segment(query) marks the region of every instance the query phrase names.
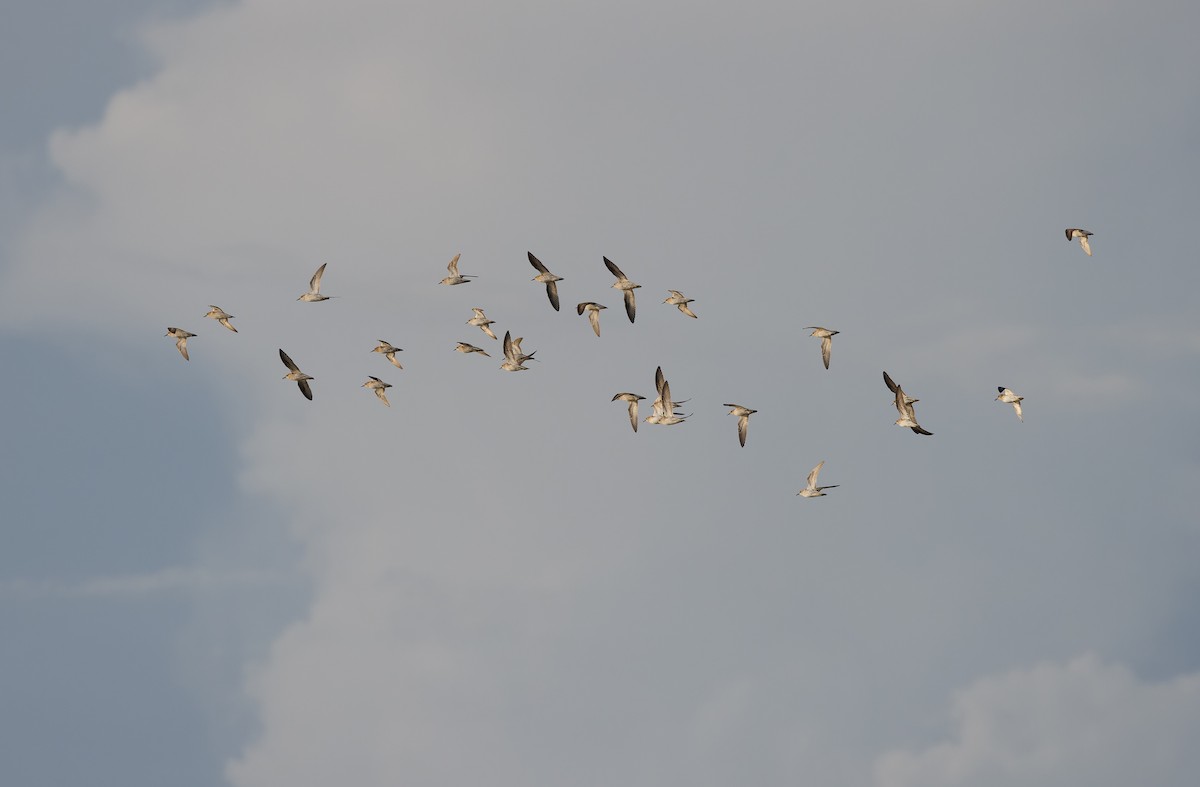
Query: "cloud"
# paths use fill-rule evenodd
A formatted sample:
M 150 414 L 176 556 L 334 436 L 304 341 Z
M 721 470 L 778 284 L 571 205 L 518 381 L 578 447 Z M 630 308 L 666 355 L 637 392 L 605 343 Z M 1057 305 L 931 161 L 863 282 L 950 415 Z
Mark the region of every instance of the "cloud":
M 1018 784 L 1028 787 L 1096 787 L 1138 784 L 1184 787 L 1193 783 L 1200 764 L 1200 753 L 1195 744 L 1200 722 L 1200 671 L 1159 683 L 1145 683 L 1120 664 L 1103 663 L 1096 655 L 1085 655 L 1064 664 L 1051 663 L 978 680 L 955 697 L 951 712 L 955 729 L 951 740 L 916 751 L 897 749 L 884 754 L 875 765 L 875 787 L 999 787 Z

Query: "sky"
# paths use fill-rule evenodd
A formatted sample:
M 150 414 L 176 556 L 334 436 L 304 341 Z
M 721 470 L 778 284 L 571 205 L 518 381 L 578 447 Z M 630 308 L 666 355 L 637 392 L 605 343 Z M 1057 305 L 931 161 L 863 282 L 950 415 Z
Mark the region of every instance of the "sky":
M 1200 384 L 1199 270 L 1185 240 L 1199 208 L 1200 60 L 1191 41 L 1200 10 L 1187 2 L 748 3 L 713 9 L 677 3 L 108 0 L 57 0 L 4 9 L 0 28 L 0 335 L 6 427 L 0 455 L 0 761 L 11 784 L 229 785 L 704 785 L 803 783 L 851 787 L 1190 785 L 1200 764 L 1200 524 L 1192 494 L 1200 478 L 1200 428 L 1189 393 Z M 689 420 L 631 431 L 619 391 L 653 397 L 660 364 Z M 475 306 L 537 353 L 525 373 L 500 372 L 500 344 L 466 323 Z M 914 397 L 927 438 L 897 427 L 885 370 Z M 604 255 L 639 284 L 637 322 L 627 321 Z M 530 250 L 563 279 L 555 313 L 525 256 Z M 284 379 L 280 347 L 314 378 L 311 403 Z M 810 468 L 824 460 L 825 498 L 797 497 Z M 726 401 L 756 409 L 744 449 Z M 826 371 L 809 325 L 839 330 Z M 328 302 L 296 301 L 321 263 Z M 671 288 L 694 298 L 695 321 L 662 302 Z M 168 325 L 194 332 L 186 362 L 165 335 Z M 1001 385 L 1024 396 L 1024 422 L 994 396 Z M 573 305 L 604 303 L 599 339 Z M 388 409 L 361 385 L 370 374 L 391 383 Z M 371 351 L 380 338 L 402 348 L 400 371 Z M 1091 258 L 1062 234 L 1067 226 L 1093 231 Z M 455 253 L 470 285 L 438 287 Z M 212 303 L 235 315 L 236 335 L 203 316 Z M 491 358 L 452 352 L 460 340 L 486 348 Z

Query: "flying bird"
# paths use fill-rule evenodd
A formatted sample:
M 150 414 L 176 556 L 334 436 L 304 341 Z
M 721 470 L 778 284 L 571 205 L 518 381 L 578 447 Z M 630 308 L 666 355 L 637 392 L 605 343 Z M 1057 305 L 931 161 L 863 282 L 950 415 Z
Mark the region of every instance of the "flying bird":
M 518 371 L 529 369 L 523 365 L 523 361 L 532 358 L 532 353 L 528 355 L 522 355 L 519 344 L 520 340 L 514 341 L 507 330 L 503 341 L 503 345 L 505 360 L 500 369 L 507 371 Z
M 179 328 L 169 326 L 167 331 L 166 336 L 176 339 L 176 346 L 182 356 L 186 360 L 190 360 L 187 348 L 187 339 L 197 335 Z
M 297 382 L 300 392 L 310 401 L 314 398 L 308 380 L 316 379 L 302 372 L 292 359 L 280 348 L 279 353 L 281 359 L 284 364 L 290 371 L 283 379 Z
M 797 494 L 807 498 L 825 496 L 824 489 L 835 488 L 840 485 L 817 486 L 818 475 L 824 463 L 824 459 L 820 463 L 811 470 L 807 478 L 807 487 L 801 490 Z
M 597 303 L 591 302 L 584 302 L 577 305 L 577 314 L 582 315 L 587 311 L 589 320 L 596 336 L 600 337 L 599 310 L 606 309 L 607 307 Z
M 659 366 L 656 370 L 655 380 L 658 396 L 652 405 L 654 412 L 643 421 L 652 424 L 671 425 L 682 423 L 688 416 L 680 416 L 675 414 L 674 410 L 680 403 L 672 401 L 669 384 Z
M 746 408 L 735 404 L 727 403 L 722 406 L 731 407 L 729 414 L 738 416 L 738 435 L 740 444 L 743 448 L 745 445 L 748 427 L 749 416 L 757 412 L 757 410 Z
M 638 431 L 638 402 L 646 397 L 631 393 L 623 392 L 614 395 L 611 401 L 616 401 L 619 399 L 628 402 L 628 412 L 632 428 L 635 433 Z
M 383 354 L 386 359 L 394 366 L 399 369 L 403 368 L 397 359 L 395 354 L 404 350 L 394 346 L 384 340 L 380 339 L 378 345 L 370 352 Z
M 368 380 L 361 385 L 372 390 L 375 394 L 386 406 L 390 407 L 390 403 L 387 398 L 386 393 L 386 389 L 392 386 L 378 378 L 370 375 Z
M 478 353 L 482 354 L 486 357 L 491 357 L 488 353 L 481 348 L 464 342 L 458 342 L 454 350 L 463 353 Z
M 458 264 L 461 254 L 456 254 L 447 265 L 447 269 L 450 275 L 442 279 L 438 284 L 445 285 L 456 285 L 465 283 L 469 283 L 469 279 L 477 277 L 473 275 L 460 275 L 458 271 Z
M 495 321 L 488 319 L 483 309 L 477 308 L 472 308 L 474 315 L 466 324 L 479 327 L 484 333 L 495 340 L 498 338 L 489 326 Z
M 908 396 L 899 385 L 892 380 L 885 370 L 883 376 L 886 384 L 895 396 L 894 403 L 900 416 L 894 425 L 910 428 L 914 433 L 929 436 L 934 434 L 922 428 L 915 418 L 915 410 L 912 405 L 920 400 Z
M 1068 241 L 1078 239 L 1081 247 L 1088 256 L 1092 256 L 1092 252 L 1090 247 L 1089 238 L 1094 233 L 1078 228 L 1067 228 L 1064 233 Z
M 604 264 L 617 280 L 611 287 L 622 290 L 627 315 L 631 323 L 635 322 L 636 306 L 634 290 L 641 286 L 630 281 L 616 265 L 606 257 L 603 257 Z
M 669 304 L 677 306 L 678 310 L 689 317 L 696 318 L 698 317 L 687 305 L 695 300 L 687 298 L 680 292 L 675 290 L 667 290 L 671 295 L 662 302 L 665 304 Z
M 321 280 L 326 267 L 327 263 L 323 263 L 315 272 L 310 281 L 310 286 L 309 291 L 299 296 L 297 300 L 308 302 L 315 302 L 329 299 L 331 296 L 321 295 L 320 290 Z
M 813 333 L 809 336 L 821 338 L 821 348 L 822 358 L 825 368 L 829 370 L 830 359 L 831 353 L 832 337 L 841 332 L 816 326 L 807 326 L 806 329 L 813 329 Z
M 217 320 L 223 326 L 233 332 L 237 333 L 237 329 L 229 321 L 235 316 L 225 312 L 217 306 L 210 305 L 210 311 L 205 314 L 204 317 Z
M 527 251 L 528 258 L 532 266 L 539 271 L 539 275 L 533 278 L 532 281 L 546 284 L 546 292 L 551 305 L 556 311 L 560 311 L 560 302 L 556 283 L 564 279 L 550 272 L 548 268 L 537 258 L 530 252 Z
M 1011 390 L 1002 386 L 998 386 L 999 393 L 995 399 L 1004 403 L 1012 404 L 1019 421 L 1023 422 L 1023 416 L 1021 404 L 1023 397 L 1017 395 Z

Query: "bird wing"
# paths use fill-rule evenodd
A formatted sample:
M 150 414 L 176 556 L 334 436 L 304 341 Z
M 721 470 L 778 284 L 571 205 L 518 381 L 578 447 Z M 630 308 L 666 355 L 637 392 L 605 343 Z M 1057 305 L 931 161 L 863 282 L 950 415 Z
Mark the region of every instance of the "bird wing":
M 596 336 L 600 337 L 600 331 L 599 312 L 596 308 L 589 310 L 588 317 Z
M 829 369 L 831 352 L 831 346 L 832 342 L 831 337 L 827 336 L 822 338 L 821 349 L 822 357 L 825 369 Z
M 897 392 L 898 388 L 897 384 L 892 380 L 886 371 L 883 372 L 883 377 L 887 386 L 893 393 Z
M 461 254 L 456 254 L 450 261 L 448 264 L 447 269 L 450 275 L 454 277 L 459 275 L 457 267 Z
M 527 251 L 528 258 L 532 266 L 541 273 L 548 273 L 550 272 L 547 267 L 536 258 L 532 253 Z
M 546 283 L 546 289 L 548 298 L 552 306 L 556 311 L 560 311 L 560 302 L 557 287 L 557 283 L 554 281 L 550 281 Z
M 634 291 L 632 289 L 623 291 L 625 308 L 628 317 L 631 323 L 635 322 L 636 312 L 636 305 Z
M 618 266 L 606 257 L 603 257 L 604 264 L 613 275 L 619 279 L 625 279 L 625 276 Z
M 299 368 L 291 358 L 281 349 L 279 349 L 279 354 L 281 359 L 285 366 L 293 372 L 300 372 Z M 311 395 L 308 396 L 311 400 Z
M 820 471 L 824 463 L 824 459 L 820 463 L 811 470 L 807 478 L 807 484 L 809 488 L 816 488 L 816 485 Z
M 1080 244 L 1082 248 L 1088 256 L 1092 256 L 1092 253 L 1087 235 L 1081 234 L 1079 238 Z
M 308 380 L 303 379 L 298 381 L 298 386 L 303 395 L 310 401 L 314 398 Z
M 321 279 L 325 270 L 327 263 L 323 263 L 316 271 L 310 281 L 310 291 L 313 293 L 319 293 Z
M 739 417 L 738 424 L 738 433 L 740 445 L 744 447 L 745 445 L 748 427 L 749 415 L 744 415 Z

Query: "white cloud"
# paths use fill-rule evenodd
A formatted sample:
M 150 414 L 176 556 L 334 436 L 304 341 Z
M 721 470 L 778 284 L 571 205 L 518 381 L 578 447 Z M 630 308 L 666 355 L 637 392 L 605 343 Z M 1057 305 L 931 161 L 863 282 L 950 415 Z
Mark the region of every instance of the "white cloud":
M 951 707 L 955 733 L 951 740 L 919 751 L 894 750 L 879 758 L 874 776 L 877 787 L 999 787 L 1018 784 L 1028 787 L 1122 787 L 1136 784 L 1183 787 L 1193 784 L 1200 767 L 1200 750 L 1195 745 L 1200 723 L 1200 672 L 1159 683 L 1144 682 L 1120 664 L 1106 664 L 1092 654 L 1064 664 L 1052 663 L 979 680 L 956 696 Z

